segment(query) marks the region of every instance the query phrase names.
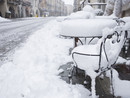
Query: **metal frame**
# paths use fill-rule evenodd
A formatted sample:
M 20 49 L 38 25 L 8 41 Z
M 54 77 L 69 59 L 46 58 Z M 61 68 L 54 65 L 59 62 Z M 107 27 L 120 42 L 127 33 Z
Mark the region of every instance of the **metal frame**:
M 98 70 L 95 70 L 95 72 L 99 72 L 100 67 L 101 63 L 101 58 L 102 48 L 103 42 L 101 42 L 100 49 L 100 53 L 98 54 L 88 54 L 75 52 L 72 53 L 72 58 L 74 61 L 76 65 L 77 68 L 78 66 L 74 58 L 74 54 L 77 54 L 87 56 L 99 56 L 99 66 Z
M 101 68 L 101 58 L 102 54 L 101 56 L 102 52 L 102 49 L 104 49 L 104 51 L 107 62 L 109 62 L 109 60 L 106 52 L 105 45 L 106 40 L 112 38 L 112 35 L 113 37 L 116 33 L 117 38 L 116 42 L 119 43 L 120 41 L 119 37 L 122 35 L 117 33 L 119 32 L 115 31 L 113 34 L 107 36 L 104 40 L 104 41 L 101 42 L 100 47 L 100 53 L 98 54 L 89 54 L 74 52 L 72 54 L 72 58 L 74 61 L 77 67 L 78 67 L 78 66 L 74 58 L 74 54 L 82 55 L 87 56 L 99 56 L 99 66 L 98 70 L 96 70 L 94 71 L 98 73 L 100 70 L 103 71 Z M 126 30 L 125 33 L 124 39 L 126 39 L 128 34 Z M 110 69 L 108 65 L 107 68 L 105 71 L 108 69 L 109 70 Z M 114 63 L 115 65 L 116 60 Z M 121 34 L 122 32 L 123 31 L 120 32 Z
M 109 60 L 106 52 L 105 45 L 106 40 L 112 38 L 112 36 L 116 34 L 117 37 L 116 42 L 119 43 L 120 41 L 119 37 L 122 35 L 117 33 L 119 32 L 116 31 L 111 35 L 108 35 L 107 38 L 103 39 L 105 40 L 101 42 L 100 47 L 100 53 L 98 54 L 89 54 L 74 52 L 72 54 L 72 58 L 76 66 L 76 74 L 78 74 L 78 69 L 77 71 L 78 66 L 74 58 L 74 54 L 76 54 L 86 56 L 99 56 L 99 66 L 98 70 L 95 70 L 95 72 L 99 73 L 97 72 L 101 72 L 99 75 L 99 76 L 103 73 L 109 70 L 110 70 L 111 76 L 111 82 L 110 83 L 112 91 L 113 98 L 115 98 L 115 96 L 113 84 L 113 75 L 112 66 L 117 62 L 115 61 L 111 66 L 107 65 L 107 68 L 102 69 L 101 66 L 101 62 L 102 58 L 101 60 L 102 53 L 102 49 L 104 49 L 104 51 L 107 62 L 109 62 Z M 128 33 L 129 32 L 125 31 L 124 40 L 124 44 L 127 38 Z M 73 69 L 72 67 L 71 73 L 70 77 L 71 75 L 71 78 L 72 78 L 73 72 L 74 67 Z M 69 80 L 72 82 L 72 79 L 71 79 Z M 123 31 L 120 32 L 121 34 L 122 32 Z M 117 57 L 116 59 L 118 59 Z
M 102 50 L 104 50 L 105 56 L 108 63 L 109 61 L 108 56 L 106 51 L 105 44 L 105 43 L 107 39 L 111 39 L 113 36 L 117 36 L 116 42 L 119 43 L 120 41 L 120 37 L 123 31 L 121 30 L 120 32 L 114 31 L 114 33 L 110 35 L 109 35 L 101 42 L 100 47 L 100 53 L 98 54 L 89 54 L 74 52 L 72 54 L 72 58 L 76 66 L 76 74 L 78 74 L 77 70 L 78 66 L 75 60 L 74 55 L 76 54 L 86 56 L 99 56 L 99 66 L 98 70 L 95 70 L 95 72 L 99 73 L 97 72 L 102 72 L 98 75 L 100 76 L 102 73 L 107 71 L 110 70 L 111 76 L 111 83 L 110 81 L 112 92 L 113 98 L 115 98 L 114 90 L 113 83 L 113 76 L 112 67 L 116 62 L 117 58 L 118 59 L 117 57 L 114 63 L 113 64 L 109 66 L 108 64 L 107 67 L 107 68 L 102 69 L 101 66 L 101 62 L 102 58 L 101 60 L 102 56 L 101 58 L 102 54 Z M 127 38 L 128 34 L 128 32 L 127 31 L 123 32 L 125 33 L 124 36 L 124 40 L 123 38 L 124 42 L 124 44 Z M 93 37 L 90 41 L 91 43 L 91 40 L 95 39 Z M 73 68 L 72 70 L 72 76 L 73 74 Z

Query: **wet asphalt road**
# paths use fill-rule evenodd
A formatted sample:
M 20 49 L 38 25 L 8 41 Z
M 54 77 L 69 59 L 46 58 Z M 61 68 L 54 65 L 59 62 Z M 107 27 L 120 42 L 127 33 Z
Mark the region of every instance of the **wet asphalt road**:
M 12 19 L 11 21 L 5 22 L 0 22 L 0 64 L 1 66 L 2 62 L 7 61 L 5 60 L 9 59 L 9 56 L 14 49 L 16 48 L 27 39 L 29 35 L 41 28 L 48 22 L 53 19 L 56 19 L 52 17 L 47 17 L 49 18 L 28 18 Z

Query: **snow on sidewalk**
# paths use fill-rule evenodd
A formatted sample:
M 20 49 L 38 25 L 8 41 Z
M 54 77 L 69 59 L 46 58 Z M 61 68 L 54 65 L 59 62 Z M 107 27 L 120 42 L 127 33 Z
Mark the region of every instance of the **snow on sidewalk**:
M 74 85 L 68 84 L 64 81 L 59 78 L 61 77 L 57 75 L 59 74 L 58 70 L 60 66 L 72 60 L 70 56 L 69 55 L 69 51 L 70 47 L 73 47 L 73 40 L 71 39 L 63 39 L 59 38 L 60 28 L 59 23 L 55 21 L 51 21 L 45 25 L 41 30 L 39 30 L 29 37 L 29 39 L 24 43 L 20 49 L 15 52 L 13 56 L 13 60 L 1 66 L 0 71 L 0 98 L 92 98 L 88 95 L 90 95 L 90 91 L 89 91 L 81 85 Z M 115 94 L 118 96 L 122 96 L 122 98 L 130 98 L 130 94 L 129 92 L 130 86 L 130 82 L 128 81 L 123 80 L 123 81 L 118 78 L 118 73 L 114 71 L 114 82 Z
M 9 21 L 11 21 L 0 16 L 0 22 Z
M 68 55 L 69 53 L 69 48 L 73 46 L 73 40 L 71 39 L 62 39 L 58 37 L 60 29 L 58 25 L 59 25 L 59 23 L 55 21 L 51 21 L 44 27 L 40 30 L 36 32 L 31 36 L 29 38 L 25 44 L 23 44 L 21 48 L 15 52 L 13 57 L 13 61 L 7 63 L 3 65 L 0 69 L 0 98 L 89 98 L 90 92 L 81 85 L 71 85 L 60 79 L 60 76 L 58 76 L 58 70 L 59 66 L 71 60 L 70 56 Z

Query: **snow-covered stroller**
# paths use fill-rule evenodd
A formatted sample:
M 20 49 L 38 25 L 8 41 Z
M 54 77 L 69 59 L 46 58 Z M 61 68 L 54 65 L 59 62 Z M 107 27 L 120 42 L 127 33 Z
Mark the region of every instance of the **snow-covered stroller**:
M 72 52 L 72 57 L 74 64 L 76 67 L 77 68 L 81 68 L 79 69 L 85 70 L 86 75 L 89 75 L 91 78 L 91 84 L 92 98 L 95 98 L 96 94 L 95 93 L 95 78 L 100 75 L 104 72 L 112 68 L 110 67 L 115 64 L 121 50 L 126 40 L 127 36 L 127 32 L 123 27 L 125 23 L 125 22 L 119 19 L 116 19 L 117 23 L 117 25 L 114 29 L 110 29 L 108 28 L 104 29 L 102 37 L 97 43 L 98 44 L 93 45 L 89 44 L 90 45 L 84 45 L 76 47 Z M 77 72 L 76 72 L 77 74 L 79 73 Z M 73 69 L 72 72 L 73 74 Z

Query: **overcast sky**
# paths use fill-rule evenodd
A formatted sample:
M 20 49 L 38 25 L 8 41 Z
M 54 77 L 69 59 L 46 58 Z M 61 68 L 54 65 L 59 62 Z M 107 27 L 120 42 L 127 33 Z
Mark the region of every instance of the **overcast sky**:
M 69 4 L 73 5 L 73 1 L 75 0 L 62 0 L 66 3 L 64 4 Z

